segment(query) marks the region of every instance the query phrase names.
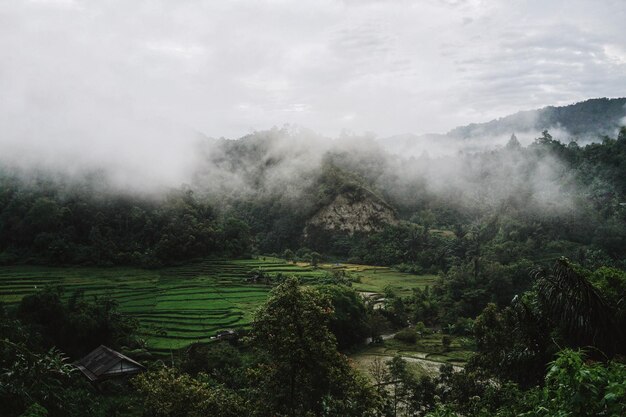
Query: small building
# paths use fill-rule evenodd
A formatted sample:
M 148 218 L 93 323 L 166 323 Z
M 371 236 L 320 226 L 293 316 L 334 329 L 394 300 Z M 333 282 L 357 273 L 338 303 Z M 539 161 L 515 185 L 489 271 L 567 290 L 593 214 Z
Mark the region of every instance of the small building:
M 145 367 L 128 357 L 101 344 L 100 346 L 87 355 L 83 358 L 73 363 L 91 382 L 99 382 L 106 379 L 134 375 L 144 371 Z
M 236 330 L 232 329 L 225 329 L 227 330 L 218 331 L 215 336 L 211 337 L 212 340 L 232 340 L 237 338 L 238 337 L 238 333 Z

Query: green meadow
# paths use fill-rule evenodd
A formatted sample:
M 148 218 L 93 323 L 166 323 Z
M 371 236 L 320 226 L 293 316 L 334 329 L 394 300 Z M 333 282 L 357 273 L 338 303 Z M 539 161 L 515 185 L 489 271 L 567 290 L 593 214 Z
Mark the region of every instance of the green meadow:
M 417 275 L 399 272 L 389 267 L 376 266 L 353 264 L 321 264 L 320 268 L 331 270 L 344 271 L 357 280 L 352 286 L 358 291 L 365 292 L 382 293 L 387 286 L 393 289 L 398 295 L 407 296 L 411 294 L 412 290 L 416 288 L 423 289 L 427 286 L 432 285 L 438 276 L 434 275 Z
M 381 292 L 387 285 L 404 294 L 417 287 L 422 287 L 432 282 L 433 276 L 418 276 L 396 272 L 388 268 L 346 264 L 336 265 L 325 264 L 315 268 L 305 264 L 293 264 L 277 258 L 261 257 L 257 259 L 232 260 L 228 259 L 208 259 L 179 266 L 150 270 L 135 268 L 44 267 L 36 266 L 10 266 L 0 267 L 0 302 L 9 305 L 18 303 L 22 297 L 47 287 L 63 286 L 65 298 L 78 290 L 83 291 L 86 297 L 107 295 L 118 301 L 120 310 L 137 318 L 140 323 L 140 331 L 150 349 L 156 352 L 163 352 L 184 347 L 195 342 L 206 342 L 219 330 L 245 328 L 250 324 L 257 309 L 266 299 L 272 286 L 248 281 L 252 271 L 259 270 L 268 275 L 298 276 L 305 282 L 311 284 L 322 281 L 331 269 L 343 269 L 359 281 L 353 284 L 358 291 Z

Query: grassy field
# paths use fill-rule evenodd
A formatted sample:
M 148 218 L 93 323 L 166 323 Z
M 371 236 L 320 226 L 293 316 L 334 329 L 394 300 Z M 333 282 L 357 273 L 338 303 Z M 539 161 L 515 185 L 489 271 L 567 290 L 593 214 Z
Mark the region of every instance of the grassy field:
M 277 258 L 262 257 L 258 259 L 234 260 L 214 259 L 191 263 L 183 266 L 150 270 L 134 268 L 88 268 L 80 267 L 62 268 L 27 266 L 0 267 L 0 302 L 7 304 L 17 303 L 24 296 L 49 286 L 63 286 L 65 290 L 64 296 L 68 297 L 76 290 L 82 290 L 87 297 L 108 294 L 119 302 L 120 310 L 138 318 L 141 325 L 140 330 L 150 349 L 157 352 L 180 348 L 195 342 L 207 341 L 219 330 L 245 327 L 249 325 L 256 310 L 266 299 L 271 286 L 251 283 L 247 280 L 252 270 L 258 269 L 269 275 L 281 274 L 298 276 L 307 283 L 314 283 L 327 275 L 327 271 L 334 269 L 343 269 L 359 277 L 362 282 L 353 284 L 358 291 L 381 292 L 388 284 L 402 293 L 410 292 L 411 288 L 424 286 L 431 282 L 433 277 L 404 274 L 395 272 L 391 269 L 358 265 L 321 265 L 317 269 L 305 264 L 293 264 Z
M 416 275 L 400 272 L 388 267 L 352 264 L 320 264 L 320 268 L 328 270 L 335 270 L 344 271 L 360 280 L 352 284 L 357 291 L 367 292 L 382 293 L 387 286 L 391 287 L 398 295 L 406 296 L 411 294 L 412 290 L 416 288 L 422 289 L 434 283 L 437 275 Z
M 378 358 L 384 361 L 391 360 L 395 355 L 399 355 L 409 363 L 415 371 L 431 375 L 437 374 L 440 366 L 444 364 L 449 364 L 458 369 L 464 365 L 473 353 L 474 346 L 472 339 L 451 336 L 452 342 L 448 349 L 444 349 L 441 339 L 441 332 L 421 337 L 415 344 L 406 343 L 392 338 L 386 340 L 381 344 L 373 344 L 350 356 L 356 367 L 368 374 L 374 360 Z

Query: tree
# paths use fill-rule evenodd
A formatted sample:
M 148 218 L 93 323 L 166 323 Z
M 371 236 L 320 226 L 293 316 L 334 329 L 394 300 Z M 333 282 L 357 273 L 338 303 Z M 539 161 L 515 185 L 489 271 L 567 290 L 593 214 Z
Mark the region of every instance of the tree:
M 476 342 L 477 354 L 471 358 L 468 367 L 472 369 L 478 369 L 502 380 L 512 380 L 527 388 L 540 382 L 544 376 L 545 366 L 557 349 L 550 336 L 551 328 L 547 321 L 536 308 L 536 302 L 532 294 L 526 294 L 517 298 L 512 305 L 500 311 L 495 304 L 489 304 L 477 318 L 474 325 L 474 334 Z
M 385 332 L 390 330 L 392 326 L 390 322 L 385 318 L 379 310 L 375 310 L 369 314 L 369 321 L 370 335 L 374 343 L 379 343 L 383 341 L 382 336 Z
M 283 253 L 283 257 L 286 261 L 290 262 L 294 260 L 294 254 L 292 250 L 288 249 L 286 249 Z
M 185 374 L 178 373 L 175 369 L 162 367 L 156 370 L 141 374 L 133 380 L 133 384 L 144 398 L 144 415 L 155 417 L 200 417 L 213 415 L 227 417 L 235 417 L 251 414 L 246 408 L 243 399 L 231 390 L 214 386 Z
M 229 386 L 239 385 L 239 371 L 242 366 L 242 360 L 241 353 L 227 342 L 221 340 L 221 342 L 209 344 L 197 343 L 190 346 L 184 351 L 180 367 L 182 371 L 193 376 L 203 373 L 219 383 Z
M 443 348 L 444 351 L 448 351 L 450 347 L 452 340 L 450 336 L 448 335 L 443 335 L 441 339 L 442 344 Z
M 345 357 L 337 352 L 335 338 L 328 327 L 333 311 L 329 299 L 313 289 L 300 286 L 296 278 L 288 278 L 285 282 L 274 289 L 266 304 L 260 309 L 255 318 L 252 332 L 254 345 L 262 351 L 264 359 L 256 370 L 255 377 L 258 381 L 259 409 L 265 409 L 268 414 L 281 414 L 295 417 L 312 413 L 320 416 L 323 410 L 329 415 L 361 415 L 372 406 L 373 393 L 349 365 Z
M 506 145 L 506 149 L 509 150 L 516 150 L 516 151 L 521 149 L 521 145 L 518 139 L 514 133 L 513 133 L 510 138 Z
M 558 353 L 557 358 L 551 363 L 545 379 L 545 385 L 540 394 L 538 404 L 533 404 L 532 392 L 527 402 L 532 404 L 532 410 L 521 415 L 526 417 L 571 416 L 589 417 L 596 416 L 621 416 L 626 415 L 626 366 L 618 362 L 610 362 L 606 364 L 585 362 L 587 358 L 583 352 L 566 349 Z
M 609 304 L 599 289 L 594 286 L 585 276 L 574 269 L 566 259 L 562 258 L 557 261 L 551 271 L 541 270 L 536 271 L 538 300 L 545 313 L 562 332 L 571 347 L 593 346 L 602 350 L 606 354 L 610 355 L 623 350 L 624 335 L 616 320 L 616 312 Z
M 53 411 L 55 415 L 67 415 L 67 409 L 71 408 L 72 404 L 68 404 L 65 397 L 69 379 L 75 369 L 66 362 L 66 358 L 57 350 L 53 348 L 43 353 L 32 352 L 21 343 L 15 343 L 8 340 L 0 340 L 0 414 L 4 416 L 16 416 L 30 408 L 32 412 L 43 409 L 49 411 Z
M 407 389 L 406 382 L 409 377 L 409 372 L 407 366 L 407 361 L 397 354 L 392 359 L 387 362 L 387 366 L 389 371 L 390 379 L 392 383 L 392 395 L 393 415 L 398 416 L 398 405 L 406 402 L 408 393 Z
M 73 293 L 65 304 L 61 299 L 63 288 L 59 287 L 55 289 L 48 288 L 37 293 L 25 296 L 17 307 L 17 317 L 25 324 L 30 326 L 43 335 L 42 345 L 49 348 L 55 346 L 73 357 L 78 357 L 87 353 L 102 344 L 118 349 L 125 347 L 138 347 L 142 343 L 136 336 L 138 321 L 119 312 L 117 308 L 117 302 L 108 296 L 98 297 L 92 302 L 87 302 L 84 298 L 84 294 L 79 291 Z
M 313 267 L 317 266 L 322 257 L 318 252 L 312 252 L 309 254 L 310 258 L 310 262 Z
M 328 325 L 335 337 L 340 350 L 348 349 L 364 342 L 369 335 L 369 327 L 367 311 L 362 297 L 352 288 L 342 285 L 324 285 L 318 287 L 318 291 L 328 297 L 333 308 L 333 312 L 330 317 Z

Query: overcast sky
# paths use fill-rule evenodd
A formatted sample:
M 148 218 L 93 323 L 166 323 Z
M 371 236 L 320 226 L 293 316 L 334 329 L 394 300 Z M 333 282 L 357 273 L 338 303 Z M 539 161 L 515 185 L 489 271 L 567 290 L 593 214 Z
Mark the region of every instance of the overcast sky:
M 374 1 L 360 0 L 228 1 L 154 0 L 148 1 L 0 0 L 0 150 L 21 150 L 24 157 L 34 149 L 80 149 L 94 154 L 110 152 L 122 145 L 128 154 L 146 152 L 146 146 L 159 147 L 180 139 L 180 130 L 230 138 L 288 123 L 306 127 L 326 135 L 336 136 L 343 128 L 356 133 L 368 131 L 384 136 L 402 133 L 444 132 L 458 125 L 489 120 L 520 110 L 575 102 L 593 97 L 626 96 L 626 0 L 456 0 Z

